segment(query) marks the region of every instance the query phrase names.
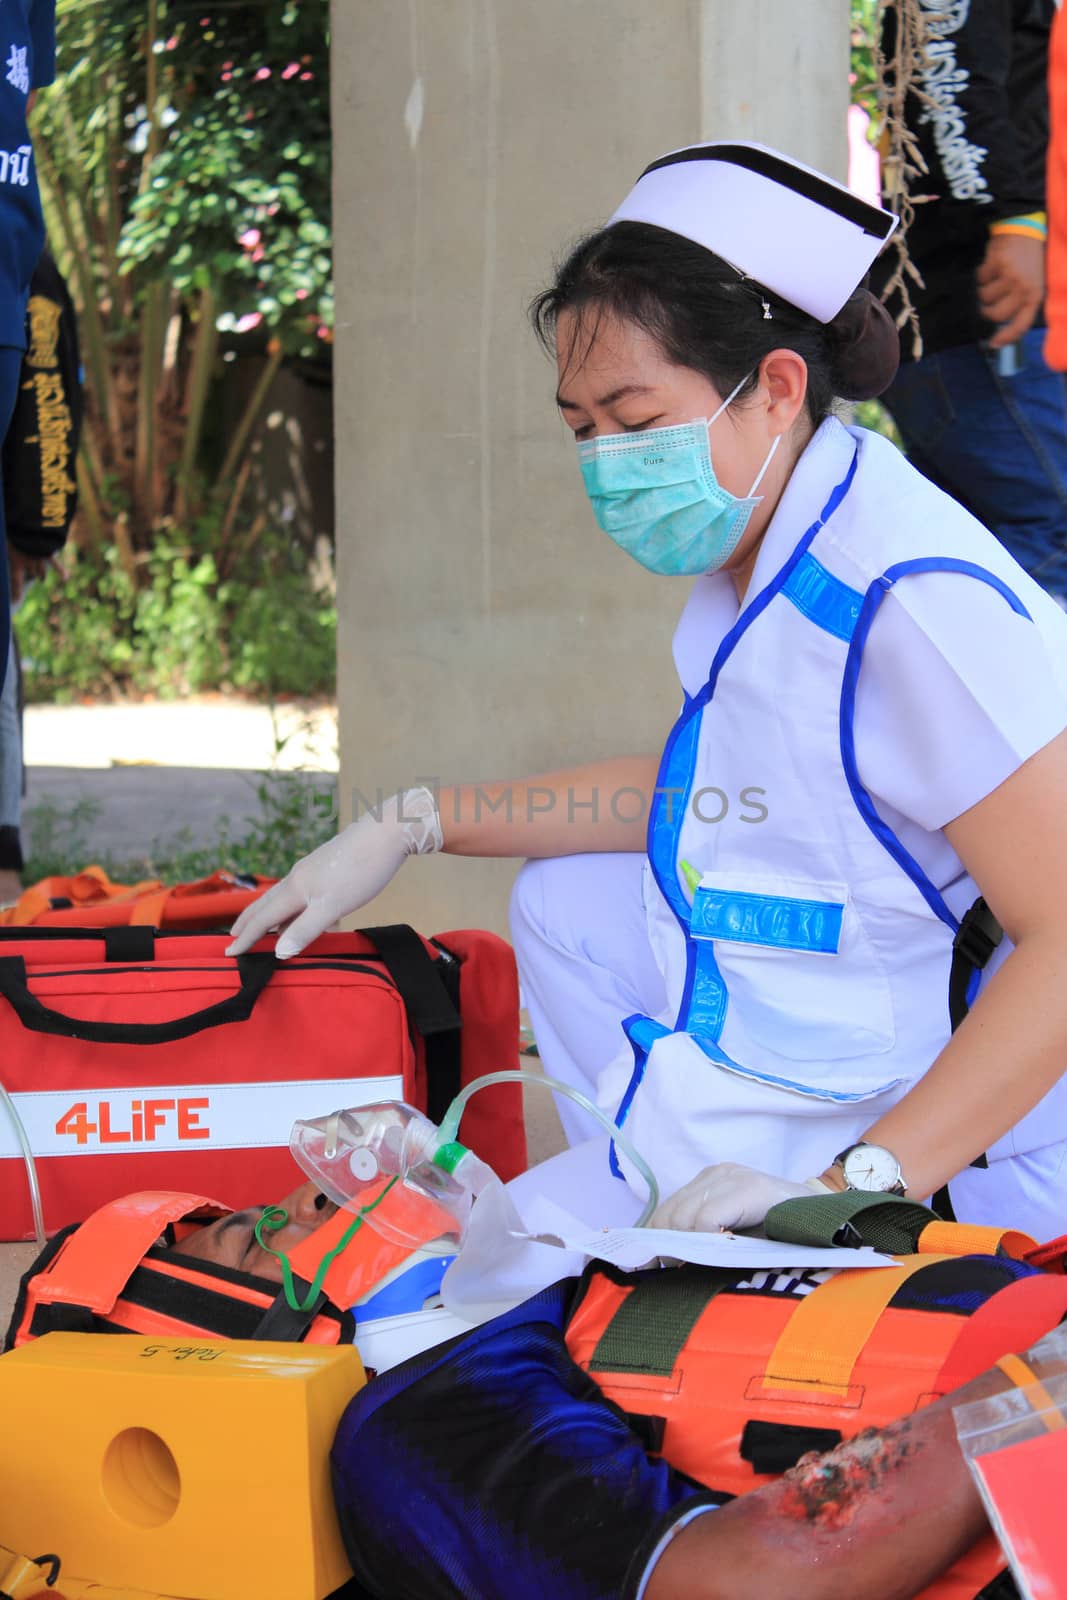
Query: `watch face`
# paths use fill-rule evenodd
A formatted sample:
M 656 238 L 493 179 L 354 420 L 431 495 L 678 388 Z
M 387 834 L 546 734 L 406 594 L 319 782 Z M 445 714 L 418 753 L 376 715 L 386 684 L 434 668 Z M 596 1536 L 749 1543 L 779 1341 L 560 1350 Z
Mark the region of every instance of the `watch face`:
M 846 1182 L 850 1188 L 868 1192 L 889 1192 L 901 1182 L 901 1170 L 899 1164 L 891 1152 L 882 1146 L 861 1144 L 852 1148 L 843 1159 L 843 1170 Z

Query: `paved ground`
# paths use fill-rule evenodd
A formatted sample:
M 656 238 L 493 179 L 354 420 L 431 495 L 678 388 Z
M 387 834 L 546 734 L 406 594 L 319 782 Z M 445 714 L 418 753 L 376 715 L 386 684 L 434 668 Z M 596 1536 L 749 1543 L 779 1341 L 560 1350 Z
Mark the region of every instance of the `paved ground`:
M 256 788 L 266 770 L 306 772 L 309 791 L 331 787 L 337 770 L 337 708 L 321 703 L 287 704 L 275 709 L 252 702 L 211 697 L 181 702 L 144 702 L 118 705 L 28 706 L 24 726 L 28 817 L 45 803 L 62 819 L 69 818 L 77 801 L 91 801 L 98 815 L 78 828 L 89 856 L 109 855 L 118 860 L 149 859 L 160 842 L 172 853 L 183 834 L 191 847 L 213 843 L 223 822 L 234 837 L 258 811 Z
M 235 834 L 241 821 L 256 814 L 256 774 L 272 767 L 307 770 L 309 787 L 329 785 L 336 770 L 336 712 L 330 705 L 284 706 L 274 718 L 267 706 L 217 698 L 177 703 L 27 708 L 25 727 L 29 811 L 46 800 L 66 814 L 78 799 L 93 799 L 100 814 L 85 830 L 88 850 L 128 859 L 150 854 L 154 841 L 187 833 L 194 843 L 213 840 L 224 817 Z M 535 1090 L 528 1096 L 527 1123 L 531 1162 L 538 1161 L 562 1147 L 562 1134 L 549 1094 Z M 5 1328 L 20 1277 L 36 1251 L 33 1245 L 0 1245 L 0 1332 Z M 521 1064 L 537 1068 L 531 1057 Z

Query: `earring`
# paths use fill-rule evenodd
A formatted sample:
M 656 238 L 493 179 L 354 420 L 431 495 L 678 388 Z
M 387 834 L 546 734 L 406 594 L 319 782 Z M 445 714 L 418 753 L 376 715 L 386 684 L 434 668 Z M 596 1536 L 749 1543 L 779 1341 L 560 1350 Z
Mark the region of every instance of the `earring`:
M 771 308 L 769 303 L 766 299 L 762 299 L 761 302 L 763 313 L 763 320 L 773 320 Z

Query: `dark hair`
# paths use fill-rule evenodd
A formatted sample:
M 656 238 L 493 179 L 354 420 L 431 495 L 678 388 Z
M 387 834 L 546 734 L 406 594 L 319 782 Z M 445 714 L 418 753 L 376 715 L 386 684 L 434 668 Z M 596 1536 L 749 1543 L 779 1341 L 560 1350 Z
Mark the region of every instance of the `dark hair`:
M 557 271 L 554 283 L 533 300 L 529 314 L 540 342 L 551 352 L 559 316 L 566 310 L 576 313 L 577 321 L 568 360 L 574 360 L 582 343 L 587 351 L 596 330 L 584 313 L 610 314 L 636 324 L 653 337 L 669 361 L 704 374 L 723 398 L 751 374 L 739 396 L 749 393 L 762 358 L 776 348 L 790 348 L 802 357 L 808 368 L 807 409 L 814 426 L 830 413 L 835 397 L 852 400 L 872 398 L 887 389 L 897 369 L 900 348 L 894 322 L 863 284 L 828 325 L 771 294 L 706 248 L 674 232 L 644 223 L 623 221 L 598 231 L 579 243 Z

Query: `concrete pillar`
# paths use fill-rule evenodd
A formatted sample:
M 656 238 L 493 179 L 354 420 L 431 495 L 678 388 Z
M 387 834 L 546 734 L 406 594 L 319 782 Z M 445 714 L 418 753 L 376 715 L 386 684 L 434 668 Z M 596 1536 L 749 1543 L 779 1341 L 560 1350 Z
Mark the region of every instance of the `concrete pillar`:
M 435 776 L 446 782 L 505 777 L 620 753 L 659 749 L 680 700 L 669 651 L 686 584 L 645 575 L 598 531 L 583 496 L 570 436 L 553 407 L 555 375 L 526 326 L 525 307 L 569 242 L 604 219 L 653 156 L 704 137 L 760 138 L 832 170 L 843 171 L 848 47 L 848 0 L 418 0 L 336 0 L 333 9 L 337 515 L 342 818 L 351 817 L 353 797 Z M 408 919 L 428 930 L 478 923 L 503 931 L 514 864 L 442 858 L 411 863 L 372 910 L 374 920 Z

